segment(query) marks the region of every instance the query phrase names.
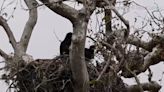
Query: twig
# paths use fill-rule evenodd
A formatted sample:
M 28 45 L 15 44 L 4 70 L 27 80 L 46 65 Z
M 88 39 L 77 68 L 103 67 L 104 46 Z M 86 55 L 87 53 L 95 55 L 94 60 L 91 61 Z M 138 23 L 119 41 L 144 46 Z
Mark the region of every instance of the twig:
M 54 29 L 53 33 L 55 34 L 56 39 L 60 42 L 62 42 L 57 35 Z
M 16 0 L 16 1 L 15 7 L 14 7 L 12 12 L 10 16 L 8 17 L 7 21 L 13 17 L 16 10 L 18 4 L 18 0 Z M 14 1 L 15 1 L 15 0 L 14 0 Z
M 3 10 L 3 6 L 6 0 L 3 0 L 0 10 L 0 14 L 1 14 Z
M 43 81 L 34 88 L 35 92 L 37 92 L 38 88 L 44 84 L 45 83 L 55 80 L 57 78 L 51 78 L 53 79 L 41 80 Z
M 111 50 L 115 53 L 118 58 L 121 58 L 122 56 L 122 55 L 121 51 L 117 49 L 111 45 L 106 42 L 102 41 L 101 42 L 102 44 L 110 48 L 111 48 Z
M 67 83 L 71 82 L 71 79 L 70 79 L 66 80 L 66 81 L 61 88 L 61 90 L 64 90 L 65 86 L 66 88 Z
M 109 65 L 110 61 L 109 59 L 106 63 L 106 64 L 100 74 L 96 80 L 97 81 L 101 80 L 100 79 L 107 69 Z
M 151 14 L 147 8 L 139 4 L 134 1 L 132 1 L 133 3 L 141 7 L 146 10 L 149 15 L 152 19 L 155 24 L 160 27 L 158 23 L 154 20 L 154 16 L 152 15 Z
M 7 6 L 3 7 L 5 2 L 5 1 L 9 2 L 6 0 L 4 0 L 4 1 L 1 7 L 0 13 L 1 15 L 2 11 L 14 3 L 16 0 L 13 0 L 7 4 L 5 5 Z
M 148 68 L 148 73 L 149 71 L 148 77 L 148 81 L 151 82 L 152 80 L 152 76 L 153 76 L 152 72 L 150 68 Z

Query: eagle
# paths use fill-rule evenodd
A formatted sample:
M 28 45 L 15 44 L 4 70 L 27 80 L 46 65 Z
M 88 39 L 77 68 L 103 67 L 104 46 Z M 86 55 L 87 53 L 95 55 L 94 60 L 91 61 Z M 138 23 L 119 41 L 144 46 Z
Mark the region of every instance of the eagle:
M 70 31 L 68 34 L 67 32 L 65 39 L 61 42 L 60 47 L 60 55 L 69 54 L 69 48 L 71 44 L 72 38 L 72 33 Z

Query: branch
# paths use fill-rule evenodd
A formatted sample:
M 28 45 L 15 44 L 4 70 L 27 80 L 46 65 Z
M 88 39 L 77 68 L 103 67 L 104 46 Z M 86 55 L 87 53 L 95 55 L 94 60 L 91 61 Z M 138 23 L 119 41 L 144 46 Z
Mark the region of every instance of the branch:
M 96 80 L 97 81 L 99 81 L 101 78 L 103 74 L 104 74 L 108 67 L 110 63 L 110 58 L 106 63 L 106 64 L 101 72 Z
M 136 74 L 132 71 L 131 71 L 127 65 L 126 63 L 126 68 L 134 77 L 138 86 L 139 90 L 139 92 L 144 92 L 144 91 L 140 82 Z
M 124 58 L 125 60 L 124 53 L 121 52 L 121 50 L 114 47 L 106 42 L 102 41 L 101 42 L 102 44 L 112 49 L 110 50 L 113 51 L 116 56 L 116 59 L 120 61 L 119 63 L 115 69 L 116 73 L 117 71 L 118 73 L 124 64 L 125 61 Z
M 109 6 L 105 8 L 107 8 L 111 9 L 120 19 L 125 25 L 127 28 L 125 37 L 126 39 L 129 35 L 130 28 L 129 21 L 126 20 L 115 8 L 112 3 L 113 2 L 111 2 L 107 0 L 102 0 Z
M 141 70 L 144 71 L 145 71 L 150 67 L 148 66 L 153 65 L 158 63 L 163 60 L 161 58 L 160 56 L 163 51 L 164 51 L 163 48 L 160 47 L 160 45 L 157 45 L 157 46 L 153 48 L 152 52 L 151 52 L 144 57 L 144 63 Z
M 154 47 L 159 44 L 164 44 L 163 41 L 164 43 L 164 38 L 163 34 L 159 35 L 151 34 L 152 39 L 148 42 L 142 41 L 142 40 L 138 38 L 133 35 L 130 35 L 128 39 L 127 38 L 127 43 L 140 47 L 146 50 L 151 52 Z
M 115 12 L 115 13 L 125 25 L 126 26 L 129 31 L 130 29 L 129 30 L 130 25 L 129 27 L 129 22 L 120 14 L 119 13 L 112 4 L 111 5 L 113 12 Z
M 164 57 L 163 59 L 164 56 L 163 51 L 164 53 L 163 47 L 162 47 L 159 45 L 157 45 L 157 46 L 153 48 L 152 52 L 148 53 L 144 58 L 142 66 L 141 66 L 136 70 L 133 71 L 134 73 L 138 75 L 139 74 L 142 72 L 144 72 L 152 65 L 154 65 L 162 61 L 164 61 Z M 121 75 L 127 78 L 130 78 L 134 76 L 133 74 L 126 74 L 124 75 L 125 74 Z
M 72 22 L 76 22 L 74 21 L 77 20 L 78 12 L 77 10 L 61 2 L 62 3 L 60 3 L 55 0 L 39 0 L 43 3 L 50 9 L 56 13 L 68 19 Z
M 14 36 L 10 28 L 5 19 L 1 16 L 0 17 L 0 24 L 4 29 L 9 39 L 9 41 L 14 49 L 15 51 L 16 47 L 16 41 Z
M 5 59 L 7 60 L 9 57 L 4 51 L 0 49 L 0 56 L 1 56 Z
M 116 55 L 116 57 L 121 58 L 123 56 L 120 50 L 117 49 L 111 45 L 104 41 L 100 41 L 102 44 L 110 48 L 111 48 L 111 49 Z
M 37 2 L 34 0 L 25 0 L 25 2 L 27 6 L 29 9 L 29 18 L 26 24 L 20 41 L 21 46 L 23 46 L 24 50 L 24 52 L 26 52 L 29 41 L 34 27 L 37 21 L 37 8 L 32 8 L 37 6 Z
M 156 43 L 152 40 L 148 42 L 142 41 L 142 40 L 138 38 L 133 35 L 130 35 L 127 40 L 127 43 L 140 47 L 148 51 L 152 51 L 152 48 L 155 47 Z
M 158 92 L 159 92 L 160 88 L 161 90 L 161 85 L 160 85 L 156 82 L 151 82 L 149 83 L 142 83 L 141 85 L 144 91 Z M 127 89 L 128 91 L 126 92 L 140 92 L 140 89 L 138 85 L 130 85 L 132 86 L 128 86 Z

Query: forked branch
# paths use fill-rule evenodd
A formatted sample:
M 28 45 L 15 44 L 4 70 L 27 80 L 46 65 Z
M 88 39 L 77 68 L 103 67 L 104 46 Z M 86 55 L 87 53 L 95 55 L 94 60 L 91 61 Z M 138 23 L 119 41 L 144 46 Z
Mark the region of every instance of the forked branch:
M 120 19 L 125 25 L 127 28 L 126 32 L 125 33 L 125 37 L 126 39 L 129 35 L 130 28 L 129 21 L 126 20 L 115 8 L 112 3 L 113 0 L 111 2 L 107 0 L 102 0 L 109 6 L 105 7 L 108 8 L 112 10 Z

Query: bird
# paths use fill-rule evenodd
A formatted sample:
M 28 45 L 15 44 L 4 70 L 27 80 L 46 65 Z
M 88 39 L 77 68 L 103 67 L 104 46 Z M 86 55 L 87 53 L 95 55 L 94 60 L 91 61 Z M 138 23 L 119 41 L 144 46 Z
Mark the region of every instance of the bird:
M 88 48 L 85 48 L 85 57 L 88 61 L 89 60 L 94 58 L 94 55 L 95 45 L 91 45 L 88 50 Z
M 70 31 L 68 34 L 67 32 L 65 39 L 61 42 L 60 47 L 60 55 L 69 55 L 69 50 L 72 40 L 72 34 Z M 95 45 L 91 45 L 89 48 L 85 48 L 85 56 L 86 60 L 89 60 L 94 58 L 94 53 Z
M 72 40 L 72 33 L 70 31 L 68 34 L 67 32 L 65 39 L 61 42 L 60 47 L 60 55 L 69 54 L 69 48 L 71 44 Z

